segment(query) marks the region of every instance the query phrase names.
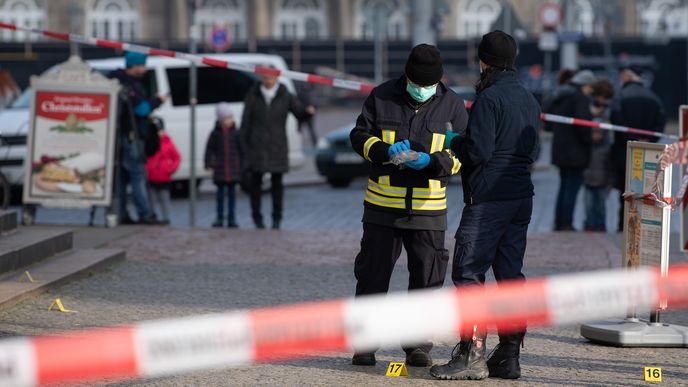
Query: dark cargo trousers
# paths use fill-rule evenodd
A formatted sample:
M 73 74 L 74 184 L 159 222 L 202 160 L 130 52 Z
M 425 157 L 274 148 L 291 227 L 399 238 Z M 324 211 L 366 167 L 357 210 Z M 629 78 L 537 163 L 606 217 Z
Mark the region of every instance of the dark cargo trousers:
M 464 207 L 460 224 L 455 237 L 456 241 L 453 259 L 452 280 L 455 286 L 482 285 L 485 281 L 485 275 L 491 267 L 495 278 L 498 282 L 508 280 L 525 280 L 522 270 L 526 247 L 528 226 L 531 218 L 533 202 L 531 198 L 506 201 L 486 202 L 470 205 Z M 525 326 L 511 325 L 497 328 L 506 328 L 513 332 L 515 330 L 525 330 Z
M 391 277 L 395 264 L 401 254 L 402 244 L 406 251 L 408 258 L 409 283 L 408 290 L 412 290 L 439 287 L 443 285 L 449 257 L 448 252 L 444 247 L 445 231 L 402 229 L 382 226 L 364 222 L 361 249 L 355 260 L 354 274 L 357 280 L 356 291 L 356 296 L 384 293 L 388 291 Z M 403 348 L 407 353 L 418 347 L 428 351 L 433 347 L 429 342 Z

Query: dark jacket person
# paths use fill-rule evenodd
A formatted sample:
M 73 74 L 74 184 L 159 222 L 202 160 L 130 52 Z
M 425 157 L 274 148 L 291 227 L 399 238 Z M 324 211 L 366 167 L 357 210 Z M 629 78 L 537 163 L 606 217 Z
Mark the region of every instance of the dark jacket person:
M 273 75 L 262 75 L 262 82 L 250 90 L 245 99 L 245 105 L 241 125 L 240 135 L 245 157 L 246 168 L 251 172 L 251 197 L 252 215 L 256 227 L 261 229 L 265 227 L 263 221 L 261 211 L 261 184 L 264 173 L 271 173 L 271 185 L 273 204 L 272 218 L 273 222 L 273 229 L 279 229 L 282 216 L 283 190 L 282 177 L 288 170 L 288 146 L 286 130 L 286 122 L 289 112 L 293 113 L 297 119 L 305 119 L 316 112 L 312 105 L 304 108 L 297 97 L 288 92 L 285 86 L 277 83 L 277 77 Z
M 477 96 L 470 114 L 465 136 L 447 133 L 447 143 L 462 163 L 461 170 L 465 205 L 456 235 L 452 276 L 455 286 L 483 285 L 486 273 L 491 267 L 497 281 L 525 279 L 522 269 L 526 246 L 526 235 L 531 216 L 534 191 L 529 168 L 534 161 L 539 145 L 538 135 L 540 108 L 534 97 L 519 83 L 514 68 L 517 47 L 514 38 L 501 31 L 494 31 L 483 36 L 479 49 L 481 76 L 476 88 Z M 433 366 L 430 371 L 431 375 L 440 379 L 483 379 L 489 376 L 511 379 L 520 378 L 519 347 L 525 334 L 525 322 L 498 326 L 500 344 L 486 363 L 485 356 L 486 326 L 461 327 L 461 339 L 452 354 L 452 358 L 447 364 Z

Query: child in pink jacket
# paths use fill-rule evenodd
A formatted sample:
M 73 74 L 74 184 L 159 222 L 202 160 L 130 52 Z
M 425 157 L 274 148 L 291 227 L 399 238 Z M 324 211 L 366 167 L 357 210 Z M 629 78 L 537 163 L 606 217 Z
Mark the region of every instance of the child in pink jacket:
M 181 159 L 180 155 L 174 143 L 164 130 L 164 126 L 160 124 L 158 133 L 160 137 L 160 149 L 152 156 L 148 158 L 146 165 L 146 169 L 151 191 L 151 208 L 155 208 L 156 202 L 160 209 L 161 213 L 160 224 L 169 224 L 170 190 L 173 175 L 179 167 Z

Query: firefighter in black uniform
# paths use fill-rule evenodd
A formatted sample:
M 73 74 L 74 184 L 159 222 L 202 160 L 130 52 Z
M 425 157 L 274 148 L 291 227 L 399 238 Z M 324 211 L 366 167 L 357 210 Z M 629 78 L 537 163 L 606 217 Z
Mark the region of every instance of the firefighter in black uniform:
M 535 160 L 539 144 L 540 107 L 532 94 L 521 85 L 514 68 L 517 46 L 513 37 L 501 31 L 493 31 L 483 36 L 478 51 L 480 62 L 481 76 L 476 88 L 477 97 L 472 108 L 465 136 L 457 136 L 453 133 L 447 133 L 445 146 L 451 148 L 462 163 L 462 183 L 465 205 L 456 237 L 452 275 L 455 286 L 482 286 L 485 281 L 485 274 L 491 268 L 497 281 L 525 281 L 522 269 L 526 246 L 527 231 L 532 213 L 534 190 L 529 167 Z M 515 379 L 520 378 L 519 349 L 526 331 L 525 322 L 513 321 L 498 325 L 499 345 L 486 362 L 485 355 L 486 326 L 462 327 L 461 340 L 456 346 L 451 359 L 447 364 L 433 366 L 430 370 L 431 375 L 439 379 L 483 379 L 489 377 Z
M 392 272 L 403 245 L 408 254 L 409 290 L 443 286 L 448 260 L 448 253 L 444 246 L 446 219 L 446 186 L 448 176 L 458 173 L 461 164 L 451 151 L 444 146 L 447 130 L 464 131 L 467 121 L 467 113 L 462 100 L 442 83 L 443 68 L 439 50 L 432 45 L 422 44 L 413 48 L 406 63 L 405 74 L 397 79 L 388 81 L 375 88 L 367 98 L 350 136 L 353 149 L 372 164 L 364 202 L 363 233 L 360 252 L 355 259 L 356 296 L 387 293 Z M 405 348 L 407 365 L 424 367 L 432 363 L 429 353 L 433 343 L 426 342 Z M 356 352 L 351 360 L 353 365 L 375 365 L 375 352 Z M 417 151 L 418 158 L 397 166 L 389 161 L 399 152 Z

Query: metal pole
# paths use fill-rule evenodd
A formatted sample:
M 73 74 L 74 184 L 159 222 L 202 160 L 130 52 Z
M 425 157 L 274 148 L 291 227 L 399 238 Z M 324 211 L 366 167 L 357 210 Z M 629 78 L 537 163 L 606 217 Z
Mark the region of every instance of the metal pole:
M 197 73 L 195 63 L 191 61 L 190 68 L 189 100 L 190 108 L 190 168 L 189 191 L 190 206 L 189 219 L 189 227 L 195 227 L 196 205 L 196 126 L 196 113 L 197 91 Z M 196 54 L 197 50 L 197 41 L 199 33 L 198 28 L 195 24 L 195 19 L 194 17 L 197 5 L 196 0 L 191 3 L 191 17 L 189 43 L 189 50 L 191 54 Z
M 413 46 L 423 43 L 434 45 L 436 44 L 435 39 L 435 35 L 433 32 L 431 23 L 433 12 L 433 8 L 434 2 L 425 0 L 415 0 L 412 4 L 413 33 Z
M 578 69 L 577 61 L 578 45 L 576 41 L 564 41 L 561 47 L 561 68 Z M 573 33 L 575 20 L 574 8 L 573 3 L 569 0 L 564 1 L 565 9 L 564 7 L 565 17 L 565 31 L 568 33 Z
M 544 67 L 543 71 L 545 78 L 545 88 L 549 89 L 552 86 L 550 82 L 551 77 L 550 76 L 552 69 L 552 52 L 550 51 L 545 51 L 544 56 Z
M 383 19 L 383 11 L 380 6 L 376 6 L 374 11 L 372 21 L 373 19 L 374 41 L 374 50 L 375 54 L 374 63 L 374 76 L 376 84 L 380 84 L 383 80 L 382 47 L 382 38 L 384 29 L 386 26 Z
M 512 31 L 512 9 L 509 0 L 504 0 L 502 4 L 504 8 L 504 31 L 508 34 L 513 35 L 511 29 Z

